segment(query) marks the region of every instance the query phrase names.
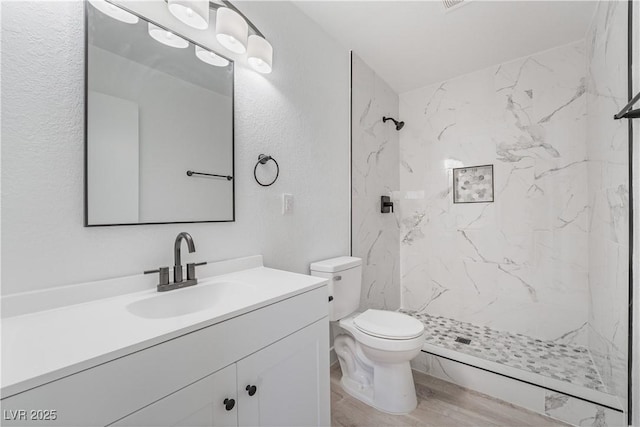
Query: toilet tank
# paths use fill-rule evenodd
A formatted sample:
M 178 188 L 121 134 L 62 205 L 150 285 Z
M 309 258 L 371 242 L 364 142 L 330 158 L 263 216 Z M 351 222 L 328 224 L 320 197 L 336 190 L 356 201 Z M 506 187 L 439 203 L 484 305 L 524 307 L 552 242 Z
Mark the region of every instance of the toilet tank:
M 361 258 L 342 256 L 312 263 L 310 267 L 311 275 L 324 278 L 329 279 L 329 294 L 332 299 L 329 303 L 329 320 L 334 321 L 339 320 L 349 315 L 358 309 L 360 302 L 362 275 Z

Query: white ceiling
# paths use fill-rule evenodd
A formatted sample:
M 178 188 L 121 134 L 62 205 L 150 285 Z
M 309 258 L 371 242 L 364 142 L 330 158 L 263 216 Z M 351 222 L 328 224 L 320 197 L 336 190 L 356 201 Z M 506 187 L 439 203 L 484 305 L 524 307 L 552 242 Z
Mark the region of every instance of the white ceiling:
M 518 0 L 505 1 L 467 0 L 464 5 L 445 11 L 442 1 L 308 1 L 293 1 L 298 7 L 346 47 L 351 49 L 373 68 L 396 92 L 400 93 L 544 50 L 584 38 L 596 6 L 596 1 L 540 1 Z

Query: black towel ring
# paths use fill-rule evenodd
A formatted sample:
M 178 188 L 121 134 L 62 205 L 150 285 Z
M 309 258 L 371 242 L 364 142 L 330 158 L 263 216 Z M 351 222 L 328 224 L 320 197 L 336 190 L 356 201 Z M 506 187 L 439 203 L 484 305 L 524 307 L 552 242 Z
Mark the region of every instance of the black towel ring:
M 256 164 L 254 168 L 254 178 L 258 184 L 264 187 L 270 186 L 275 183 L 278 178 L 279 174 L 279 166 L 276 160 L 272 157 L 268 155 L 260 154 L 258 158 L 258 162 Z M 270 160 L 274 162 L 276 166 L 276 175 L 274 179 L 269 183 L 265 184 L 259 181 L 256 174 L 258 165 L 260 164 L 264 165 Z

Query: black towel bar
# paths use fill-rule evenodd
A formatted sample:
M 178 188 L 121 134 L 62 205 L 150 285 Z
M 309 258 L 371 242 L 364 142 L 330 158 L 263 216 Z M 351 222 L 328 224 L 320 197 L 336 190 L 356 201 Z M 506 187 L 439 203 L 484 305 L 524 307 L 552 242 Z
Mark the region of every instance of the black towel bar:
M 213 174 L 207 173 L 197 172 L 189 170 L 186 172 L 187 176 L 199 175 L 217 177 L 224 178 L 229 181 L 233 180 L 232 176 L 226 175 Z

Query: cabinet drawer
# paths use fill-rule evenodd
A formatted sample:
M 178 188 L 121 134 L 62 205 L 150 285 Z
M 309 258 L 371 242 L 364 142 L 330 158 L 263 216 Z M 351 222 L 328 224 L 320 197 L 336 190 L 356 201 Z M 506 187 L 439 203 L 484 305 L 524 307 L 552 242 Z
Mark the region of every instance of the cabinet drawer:
M 17 425 L 101 426 L 107 425 L 200 379 L 322 318 L 327 316 L 327 287 L 322 287 L 159 344 L 2 400 L 3 415 L 6 411 L 38 409 L 57 410 L 57 418 L 46 422 L 23 420 L 4 420 L 3 426 Z

